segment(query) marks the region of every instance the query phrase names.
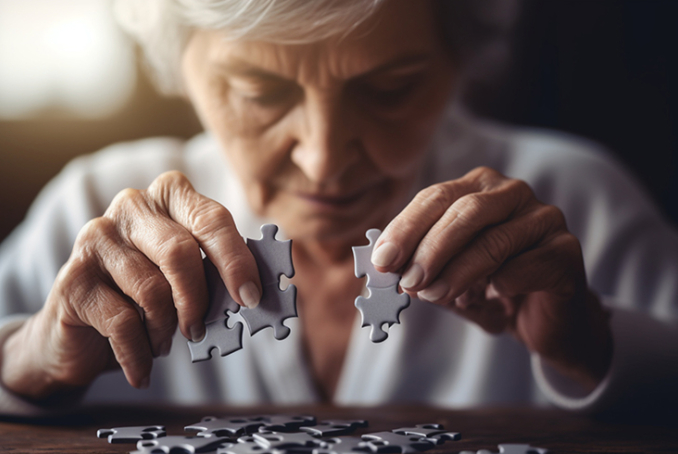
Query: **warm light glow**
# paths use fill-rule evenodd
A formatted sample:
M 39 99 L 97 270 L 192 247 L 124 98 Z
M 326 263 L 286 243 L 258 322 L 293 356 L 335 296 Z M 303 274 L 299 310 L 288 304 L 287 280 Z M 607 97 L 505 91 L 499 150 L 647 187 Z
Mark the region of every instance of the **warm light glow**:
M 81 117 L 101 117 L 113 113 L 125 104 L 133 90 L 136 77 L 132 45 L 115 26 L 109 0 L 0 0 L 0 118 L 11 119 L 29 118 L 47 109 L 59 109 Z

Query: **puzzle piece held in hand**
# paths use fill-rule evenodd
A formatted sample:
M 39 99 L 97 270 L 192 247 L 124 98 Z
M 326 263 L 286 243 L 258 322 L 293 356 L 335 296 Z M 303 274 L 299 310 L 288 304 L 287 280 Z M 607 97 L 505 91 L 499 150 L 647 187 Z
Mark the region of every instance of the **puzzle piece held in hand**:
M 210 306 L 204 320 L 206 327 L 205 339 L 197 343 L 188 342 L 193 362 L 211 359 L 209 351 L 213 348 L 218 348 L 222 357 L 242 348 L 242 324 L 238 323 L 232 328 L 226 327 L 227 314 L 240 312 L 252 336 L 266 327 L 274 328 L 274 337 L 280 341 L 290 335 L 290 329 L 282 323 L 285 319 L 297 316 L 296 305 L 296 287 L 291 284 L 285 291 L 280 290 L 279 282 L 280 276 L 284 275 L 290 278 L 294 275 L 291 252 L 291 240 L 279 241 L 274 238 L 279 228 L 271 223 L 261 227 L 262 236 L 260 240 L 247 239 L 247 245 L 256 260 L 262 286 L 262 297 L 259 305 L 255 309 L 242 308 L 236 303 L 227 290 L 216 267 L 207 257 L 203 260 L 210 298 Z
M 356 298 L 355 305 L 361 313 L 362 319 L 362 327 L 371 326 L 370 341 L 377 343 L 387 339 L 388 334 L 383 328 L 384 324 L 392 325 L 399 322 L 399 313 L 410 305 L 410 295 L 398 293 L 398 283 L 401 277 L 395 273 L 379 273 L 372 264 L 371 257 L 374 244 L 382 232 L 377 229 L 369 229 L 365 235 L 370 241 L 369 245 L 353 247 L 355 263 L 355 277 L 367 276 L 367 288 L 370 294 L 367 298 L 360 296 Z
M 371 229 L 366 232 L 366 236 L 369 240 L 369 244 L 364 246 L 355 246 L 352 248 L 354 257 L 355 267 L 355 273 L 356 277 L 361 278 L 367 275 L 367 282 L 366 286 L 370 288 L 388 288 L 399 285 L 400 275 L 393 273 L 382 273 L 376 270 L 371 260 L 374 245 L 382 232 L 378 229 Z
M 106 429 L 99 429 L 97 432 L 97 438 L 108 438 L 108 443 L 135 443 L 141 440 L 146 440 L 166 436 L 166 431 L 164 426 L 157 425 L 155 426 L 139 426 L 121 427 Z
M 240 313 L 248 326 L 250 335 L 254 335 L 261 330 L 268 327 L 272 327 L 274 331 L 274 337 L 278 340 L 282 340 L 289 336 L 290 332 L 290 328 L 284 325 L 283 321 L 289 318 L 297 317 L 296 302 L 296 296 L 297 290 L 294 285 L 290 285 L 284 291 L 280 290 L 278 284 L 264 286 L 260 303 L 255 309 L 241 308 Z
M 316 425 L 308 427 L 303 426 L 298 429 L 317 437 L 337 437 L 342 435 L 346 435 L 353 432 L 356 428 L 363 427 L 367 427 L 368 423 L 364 420 L 332 420 L 328 421 L 322 421 Z
M 532 447 L 530 445 L 520 444 L 498 444 L 499 450 L 499 454 L 545 454 L 549 453 L 547 449 Z M 487 450 L 481 450 L 476 452 L 470 451 L 463 451 L 458 454 L 497 454 Z
M 370 339 L 373 343 L 378 343 L 387 339 L 388 334 L 383 328 L 383 324 L 388 324 L 389 327 L 396 323 L 399 323 L 399 315 L 402 310 L 408 307 L 410 303 L 410 297 L 406 294 L 400 294 L 393 288 L 372 288 L 368 287 L 369 293 L 369 297 L 367 298 L 360 296 L 356 298 L 355 303 L 356 308 L 360 311 L 362 319 L 361 327 L 371 326 Z
M 379 432 L 368 434 L 361 436 L 367 443 L 367 447 L 375 452 L 415 453 L 433 448 L 434 444 L 418 436 L 413 436 L 397 434 L 392 432 Z
M 178 452 L 192 454 L 214 451 L 218 447 L 231 441 L 227 438 L 214 437 L 184 436 L 169 436 L 151 440 L 142 440 L 137 443 L 137 450 L 129 454 L 173 454 Z
M 227 325 L 228 315 L 224 318 L 207 324 L 204 338 L 198 342 L 187 341 L 192 361 L 193 362 L 201 361 L 210 359 L 212 355 L 211 351 L 216 348 L 219 352 L 220 356 L 226 356 L 242 348 L 242 335 L 243 327 L 242 323 L 238 322 L 231 329 Z
M 239 436 L 243 434 L 248 434 L 256 431 L 263 423 L 263 417 L 241 417 L 219 418 L 211 416 L 203 417 L 200 422 L 187 426 L 184 429 L 188 431 L 198 431 L 196 435 L 206 437 L 213 436 L 226 437 Z

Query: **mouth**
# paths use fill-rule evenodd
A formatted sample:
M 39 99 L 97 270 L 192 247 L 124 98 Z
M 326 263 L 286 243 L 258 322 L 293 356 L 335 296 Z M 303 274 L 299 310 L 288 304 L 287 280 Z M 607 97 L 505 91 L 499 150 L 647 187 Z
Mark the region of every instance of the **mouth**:
M 365 188 L 358 191 L 354 191 L 340 194 L 327 194 L 317 193 L 297 192 L 296 196 L 320 208 L 333 209 L 344 209 L 352 206 L 359 201 L 369 192 L 370 188 Z

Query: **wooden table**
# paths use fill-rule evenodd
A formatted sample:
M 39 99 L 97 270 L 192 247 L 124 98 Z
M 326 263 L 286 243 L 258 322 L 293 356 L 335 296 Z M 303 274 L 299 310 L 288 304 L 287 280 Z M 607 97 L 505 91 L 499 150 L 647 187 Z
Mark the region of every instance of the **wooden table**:
M 130 425 L 165 425 L 169 434 L 184 434 L 183 426 L 199 421 L 201 417 L 209 415 L 223 416 L 228 415 L 282 413 L 310 414 L 319 418 L 368 419 L 370 428 L 360 430 L 357 434 L 394 429 L 419 423 L 434 422 L 443 424 L 445 429 L 462 433 L 462 440 L 448 443 L 428 452 L 432 454 L 465 450 L 489 449 L 495 452 L 497 443 L 525 443 L 550 449 L 552 453 L 678 453 L 678 424 L 607 423 L 555 410 L 503 408 L 457 411 L 437 409 L 418 406 L 397 406 L 360 408 L 314 407 L 261 407 L 242 410 L 222 407 L 156 407 L 98 406 L 84 408 L 70 415 L 35 421 L 0 418 L 0 452 L 33 453 L 123 453 L 136 449 L 132 444 L 109 445 L 105 440 L 96 438 L 96 429 L 101 428 Z

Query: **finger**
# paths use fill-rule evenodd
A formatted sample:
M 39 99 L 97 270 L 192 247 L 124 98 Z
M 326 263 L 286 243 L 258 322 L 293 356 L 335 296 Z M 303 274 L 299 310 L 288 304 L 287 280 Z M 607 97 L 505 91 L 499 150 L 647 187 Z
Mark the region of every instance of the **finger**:
M 177 327 L 177 316 L 172 297 L 172 293 L 170 285 L 156 265 L 151 262 L 145 255 L 127 245 L 118 234 L 114 224 L 104 217 L 98 224 L 98 228 L 101 241 L 97 251 L 99 260 L 117 287 L 135 303 L 139 306 L 143 313 L 143 320 L 152 348 L 153 356 L 166 356 L 170 352 L 172 337 Z
M 479 234 L 490 226 L 503 222 L 522 210 L 531 202 L 537 203 L 528 185 L 522 181 L 505 179 L 496 187 L 488 191 L 471 193 L 457 199 L 434 225 L 430 229 L 419 243 L 401 282 L 402 286 L 416 291 L 427 287 L 440 272 L 449 260 L 460 252 Z
M 151 348 L 145 328 L 138 312 L 129 301 L 110 287 L 100 282 L 88 294 L 88 299 L 75 306 L 80 320 L 96 329 L 100 334 L 108 339 L 116 359 L 123 371 L 128 382 L 136 388 L 147 388 L 150 382 L 150 374 L 153 360 Z
M 478 172 L 473 171 L 459 179 L 433 185 L 419 192 L 398 216 L 392 220 L 384 230 L 375 244 L 372 256 L 372 262 L 378 271 L 385 272 L 397 270 L 407 262 L 421 240 L 428 231 L 441 217 L 455 200 L 462 196 L 480 190 L 480 183 L 476 175 Z
M 441 303 L 448 303 L 463 293 L 476 281 L 492 274 L 500 268 L 508 259 L 536 245 L 555 230 L 563 229 L 562 213 L 555 207 L 547 205 L 543 205 L 536 209 L 509 221 L 486 230 L 476 238 L 463 250 L 446 265 L 431 285 L 417 293 L 419 298 L 432 302 Z
M 257 307 L 261 294 L 261 285 L 257 265 L 243 238 L 238 231 L 230 212 L 219 203 L 196 192 L 186 177 L 178 172 L 168 172 L 157 179 L 148 191 L 161 199 L 171 218 L 186 228 L 196 239 L 207 256 L 217 268 L 230 294 L 240 306 Z

